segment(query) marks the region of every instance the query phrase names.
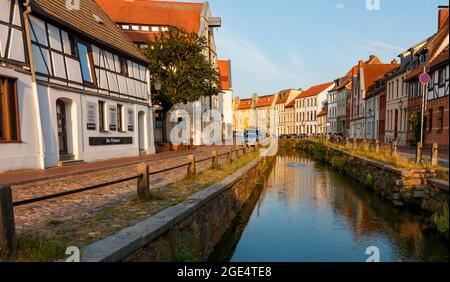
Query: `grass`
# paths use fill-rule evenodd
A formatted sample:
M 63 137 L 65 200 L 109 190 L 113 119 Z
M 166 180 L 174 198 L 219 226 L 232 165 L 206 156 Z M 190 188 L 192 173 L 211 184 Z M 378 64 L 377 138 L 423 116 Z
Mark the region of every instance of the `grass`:
M 90 243 L 112 235 L 125 228 L 146 219 L 167 208 L 182 202 L 193 194 L 202 190 L 209 186 L 222 180 L 259 157 L 259 152 L 255 151 L 238 158 L 233 163 L 220 166 L 216 169 L 199 172 L 195 177 L 187 177 L 178 182 L 152 192 L 150 199 L 139 200 L 135 194 L 127 200 L 113 207 L 105 207 L 91 214 L 89 218 L 74 218 L 69 221 L 49 220 L 45 228 L 38 230 L 28 230 L 22 234 L 18 234 L 17 240 L 11 253 L 7 254 L 0 254 L 0 261 L 42 262 L 53 261 L 64 257 L 66 248 L 70 246 L 77 246 L 80 250 Z M 189 260 L 196 257 L 191 254 L 180 249 L 179 260 Z

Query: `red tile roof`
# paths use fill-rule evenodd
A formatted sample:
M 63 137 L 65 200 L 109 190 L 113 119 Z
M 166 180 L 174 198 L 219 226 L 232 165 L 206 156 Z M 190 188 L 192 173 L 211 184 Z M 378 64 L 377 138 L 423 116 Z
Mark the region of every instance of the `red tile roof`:
M 232 88 L 231 77 L 231 61 L 229 60 L 220 60 L 218 61 L 219 67 L 220 79 L 221 89 L 224 90 L 229 90 Z
M 266 96 L 260 97 L 258 98 L 256 106 L 258 108 L 271 106 L 275 98 L 275 95 L 269 95 L 271 96 Z
M 322 111 L 318 113 L 320 114 L 316 115 L 319 117 L 322 116 L 326 116 L 327 114 L 327 109 L 322 109 Z
M 183 29 L 188 32 L 194 32 L 198 33 L 200 30 L 200 22 L 201 14 L 204 4 L 202 3 L 177 2 L 167 1 L 139 0 L 96 0 L 99 5 L 106 11 L 115 22 L 121 23 L 166 26 L 175 26 Z
M 373 84 L 374 84 L 376 79 L 378 78 L 382 75 L 387 73 L 400 66 L 396 63 L 393 64 L 372 64 L 364 65 L 362 66 L 364 71 L 364 83 L 366 94 L 368 90 Z
M 294 100 L 302 98 L 304 98 L 319 95 L 320 93 L 324 91 L 331 86 L 334 85 L 334 82 L 329 82 L 322 84 L 313 86 L 304 92 L 303 92 L 295 99 Z
M 245 100 L 241 100 L 237 109 L 240 110 L 250 109 L 252 107 L 253 101 L 252 99 L 249 99 Z

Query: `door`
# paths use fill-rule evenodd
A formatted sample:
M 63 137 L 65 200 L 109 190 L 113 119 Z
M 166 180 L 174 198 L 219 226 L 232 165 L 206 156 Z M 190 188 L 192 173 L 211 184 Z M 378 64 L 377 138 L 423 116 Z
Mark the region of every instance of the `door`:
M 397 140 L 398 134 L 398 110 L 395 110 L 395 114 L 394 127 L 394 139 Z
M 60 156 L 69 154 L 68 153 L 67 144 L 67 135 L 66 110 L 65 103 L 58 99 L 56 103 L 57 121 L 58 136 L 59 154 Z

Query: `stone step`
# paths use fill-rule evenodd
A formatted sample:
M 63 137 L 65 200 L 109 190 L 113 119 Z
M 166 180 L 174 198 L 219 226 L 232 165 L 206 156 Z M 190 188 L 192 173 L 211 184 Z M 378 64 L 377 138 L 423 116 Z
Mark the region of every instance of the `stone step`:
M 75 160 L 75 156 L 72 154 L 68 154 L 66 155 L 60 155 L 60 160 L 61 162 L 66 161 L 68 161 Z
M 62 167 L 74 165 L 86 163 L 82 160 L 67 160 L 65 161 L 60 161 L 58 164 L 59 167 Z

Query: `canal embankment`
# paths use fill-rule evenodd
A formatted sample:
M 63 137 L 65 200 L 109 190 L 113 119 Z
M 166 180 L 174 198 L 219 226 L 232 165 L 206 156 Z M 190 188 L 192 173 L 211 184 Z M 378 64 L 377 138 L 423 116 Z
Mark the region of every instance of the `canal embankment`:
M 443 215 L 448 214 L 449 196 L 448 180 L 438 179 L 438 171 L 432 167 L 424 167 L 424 168 L 405 165 L 401 167 L 375 160 L 352 153 L 322 141 L 308 140 L 291 140 L 280 143 L 281 147 L 287 149 L 295 150 L 306 154 L 317 161 L 327 164 L 340 173 L 348 175 L 360 183 L 365 187 L 373 191 L 384 199 L 391 202 L 396 207 L 402 207 L 421 210 L 429 219 L 430 227 L 439 229 L 436 223 L 436 218 Z M 448 237 L 448 224 L 445 237 Z
M 206 261 L 216 245 L 220 242 L 223 236 L 246 204 L 256 188 L 262 185 L 266 172 L 270 169 L 271 157 L 255 159 L 226 178 L 191 196 L 182 202 L 166 209 L 151 217 L 137 224 L 124 229 L 113 235 L 93 243 L 83 249 L 82 261 L 157 261 L 161 262 L 168 261 Z

